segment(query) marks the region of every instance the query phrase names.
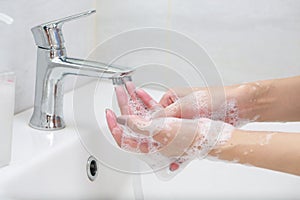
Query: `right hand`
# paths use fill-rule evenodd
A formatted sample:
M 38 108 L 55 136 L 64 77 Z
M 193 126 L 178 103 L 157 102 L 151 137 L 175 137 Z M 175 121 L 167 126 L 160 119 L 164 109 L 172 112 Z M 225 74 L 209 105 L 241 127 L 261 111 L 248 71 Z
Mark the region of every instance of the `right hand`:
M 170 89 L 166 92 L 165 93 L 160 100 L 159 103 L 161 105 L 164 107 L 166 107 L 174 103 L 179 99 L 185 96 L 186 96 L 191 93 L 202 89 L 198 88 L 172 88 L 174 89 Z
M 201 117 L 224 121 L 235 126 L 241 125 L 247 121 L 251 121 L 257 116 L 257 112 L 255 109 L 255 99 L 257 95 L 257 86 L 252 84 L 244 84 L 246 85 L 232 86 L 221 88 L 189 88 L 173 89 L 166 92 L 161 99 L 159 103 L 165 109 L 155 115 L 158 116 L 173 117 L 190 119 Z

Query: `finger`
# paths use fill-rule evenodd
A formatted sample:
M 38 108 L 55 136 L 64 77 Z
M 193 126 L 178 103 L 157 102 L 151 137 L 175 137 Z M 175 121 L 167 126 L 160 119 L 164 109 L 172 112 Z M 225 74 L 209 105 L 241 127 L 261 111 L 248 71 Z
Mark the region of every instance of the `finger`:
M 182 127 L 181 119 L 169 118 L 151 120 L 151 121 L 142 119 L 137 116 L 132 115 L 130 116 L 121 116 L 117 118 L 117 122 L 121 124 L 125 125 L 135 133 L 152 137 L 153 141 L 161 145 L 161 146 L 155 149 L 160 150 L 162 147 L 165 155 L 181 155 L 184 151 L 191 143 L 194 139 L 195 127 L 193 123 L 186 123 L 184 127 Z M 148 147 L 146 142 L 145 144 L 138 146 L 139 150 L 146 153 L 148 148 L 149 150 L 149 145 Z M 181 129 L 183 129 L 190 133 L 186 135 Z M 163 148 L 167 146 L 169 148 Z
M 145 141 L 147 142 L 142 142 L 140 145 L 140 151 L 143 153 L 155 152 L 160 150 L 160 146 L 159 143 L 150 141 Z
M 132 130 L 133 132 L 144 135 L 148 136 L 150 135 L 151 127 L 150 129 L 151 122 L 150 120 L 146 120 L 142 118 L 135 115 L 124 115 L 117 118 L 117 122 L 122 125 L 126 126 Z
M 139 153 L 148 153 L 154 149 L 158 151 L 159 150 L 159 146 L 158 143 L 150 141 L 147 141 L 145 140 L 141 142 L 134 138 L 125 138 L 123 143 L 129 146 L 131 151 Z M 126 147 L 125 150 L 127 150 Z
M 131 112 L 128 102 L 128 96 L 124 88 L 122 87 L 124 86 L 119 85 L 115 87 L 115 90 L 116 94 L 119 107 L 122 115 L 127 115 L 131 114 Z
M 139 148 L 141 152 L 146 153 L 148 153 L 149 149 L 149 142 L 145 141 L 140 144 L 139 143 L 135 138 L 128 136 L 124 136 L 124 134 L 123 130 L 118 124 L 116 119 L 117 119 L 113 111 L 112 111 L 108 109 L 106 111 L 106 118 L 108 125 L 109 128 L 113 136 L 119 147 L 127 145 L 132 149 L 134 149 Z
M 132 115 L 130 116 L 121 116 L 117 118 L 117 122 L 120 124 L 127 126 L 129 128 L 135 133 L 147 136 L 151 136 L 154 140 L 164 145 L 169 143 L 169 142 L 173 140 L 174 136 L 174 134 L 172 134 L 172 129 L 175 127 L 170 127 L 170 125 L 167 119 L 152 120 L 146 120 L 142 119 L 137 116 Z
M 170 90 L 166 92 L 163 96 L 159 102 L 159 104 L 163 106 L 164 107 L 166 107 L 172 104 L 178 100 L 179 99 L 177 95 L 173 90 Z
M 155 118 L 170 117 L 181 118 L 182 114 L 181 116 L 181 105 L 179 101 L 176 102 L 171 104 L 167 106 L 163 109 L 161 109 L 151 115 L 153 116 L 151 117 Z
M 117 123 L 117 119 L 116 116 L 112 110 L 107 109 L 106 112 L 106 118 L 109 129 L 118 145 L 119 146 L 121 146 L 123 130 Z
M 167 107 L 169 105 L 173 103 L 174 102 L 170 101 L 170 99 L 168 98 L 170 98 L 169 94 L 164 94 L 162 98 L 160 99 L 159 104 L 163 106 L 163 107 Z
M 135 90 L 135 86 L 133 82 L 132 81 L 128 81 L 125 83 L 126 89 L 131 99 L 134 101 L 137 99 Z
M 149 109 L 154 110 L 162 109 L 162 106 L 158 103 L 146 92 L 142 89 L 137 89 L 136 92 L 137 95 Z
M 126 150 L 135 151 L 136 151 L 136 150 L 138 146 L 138 141 L 134 138 L 130 136 L 126 136 L 122 138 L 122 147 L 121 145 L 122 149 Z M 129 149 L 127 148 L 128 146 L 129 148 Z
M 143 153 L 148 153 L 149 151 L 149 143 L 147 142 L 142 142 L 140 145 L 140 151 Z
M 151 141 L 147 138 L 143 138 L 142 141 L 138 142 L 135 139 L 136 143 L 131 143 L 130 145 L 134 147 L 132 148 L 139 148 L 139 150 L 143 153 L 147 153 L 150 151 L 157 150 L 161 149 L 159 143 L 163 144 L 167 142 L 163 136 L 158 136 L 161 130 L 162 129 L 156 128 L 160 126 L 153 127 L 151 124 L 151 121 L 147 121 L 137 116 L 130 115 L 132 116 L 121 116 L 117 118 L 117 122 L 130 128 L 133 132 L 144 135 L 148 136 L 152 134 L 153 134 L 153 139 L 156 141 Z M 157 138 L 159 140 L 156 140 L 156 136 Z M 169 137 L 171 136 L 166 136 Z

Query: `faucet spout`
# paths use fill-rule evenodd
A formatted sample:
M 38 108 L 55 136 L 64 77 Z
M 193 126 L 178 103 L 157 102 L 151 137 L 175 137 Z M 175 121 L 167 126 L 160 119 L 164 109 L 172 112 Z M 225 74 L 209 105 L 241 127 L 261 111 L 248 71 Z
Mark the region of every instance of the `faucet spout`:
M 69 58 L 65 56 L 65 49 L 55 50 L 49 50 L 38 47 L 37 63 L 36 86 L 34 106 L 34 111 L 29 124 L 33 128 L 41 130 L 58 130 L 65 127 L 65 123 L 63 119 L 63 97 L 64 93 L 63 88 L 63 81 L 65 76 L 70 75 L 93 77 L 97 77 L 103 79 L 111 79 L 113 83 L 121 77 L 130 81 L 133 70 L 129 68 L 106 64 L 104 63 L 73 58 Z
M 53 58 L 52 63 L 58 67 L 60 67 L 62 75 L 77 75 L 100 78 L 107 79 L 112 79 L 115 77 L 121 77 L 128 76 L 132 73 L 132 69 L 126 67 L 106 64 L 106 63 L 73 58 L 65 57 L 67 58 L 62 58 L 54 59 Z

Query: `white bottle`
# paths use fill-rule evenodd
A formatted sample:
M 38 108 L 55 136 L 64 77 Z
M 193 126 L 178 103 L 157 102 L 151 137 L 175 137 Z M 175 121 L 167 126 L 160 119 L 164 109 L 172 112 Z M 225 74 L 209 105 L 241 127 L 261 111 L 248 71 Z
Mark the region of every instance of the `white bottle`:
M 0 73 L 0 167 L 9 164 L 11 157 L 11 149 L 12 138 L 13 120 L 14 114 L 15 92 L 15 77 L 14 73 L 10 72 L 11 73 Z
M 0 73 L 0 167 L 9 164 L 11 157 L 11 151 L 13 120 L 14 113 L 15 93 L 15 77 L 14 73 Z M 4 22 L 7 24 L 12 24 L 14 19 L 4 13 L 0 13 L 0 21 Z

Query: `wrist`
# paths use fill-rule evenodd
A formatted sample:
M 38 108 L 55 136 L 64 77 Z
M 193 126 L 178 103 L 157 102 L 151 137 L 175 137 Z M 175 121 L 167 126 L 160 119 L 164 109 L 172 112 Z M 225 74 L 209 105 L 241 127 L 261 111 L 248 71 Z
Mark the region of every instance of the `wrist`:
M 228 92 L 226 92 L 227 99 L 232 98 L 236 100 L 239 113 L 238 114 L 238 118 L 253 121 L 264 121 L 265 115 L 272 107 L 273 103 L 275 99 L 272 94 L 272 90 L 273 86 L 271 81 L 262 81 L 258 82 L 254 82 L 238 85 L 232 86 L 228 88 Z
M 231 134 L 231 136 L 227 141 L 223 143 L 219 143 L 219 145 L 217 145 L 209 152 L 208 157 L 211 158 L 217 158 L 221 160 L 226 160 L 228 161 L 233 160 L 235 159 L 234 155 L 236 154 L 235 152 L 238 147 L 243 143 L 240 138 L 242 134 L 241 135 L 242 130 L 236 129 L 234 129 Z
M 198 152 L 198 158 L 203 158 L 204 156 L 212 154 L 214 152 L 218 152 L 224 148 L 227 148 L 228 144 L 232 144 L 232 135 L 235 131 L 236 133 L 236 128 L 233 126 L 227 123 L 225 123 L 221 121 L 215 121 L 206 119 L 207 123 L 203 124 L 199 127 L 201 130 L 201 142 L 198 148 L 201 152 Z

